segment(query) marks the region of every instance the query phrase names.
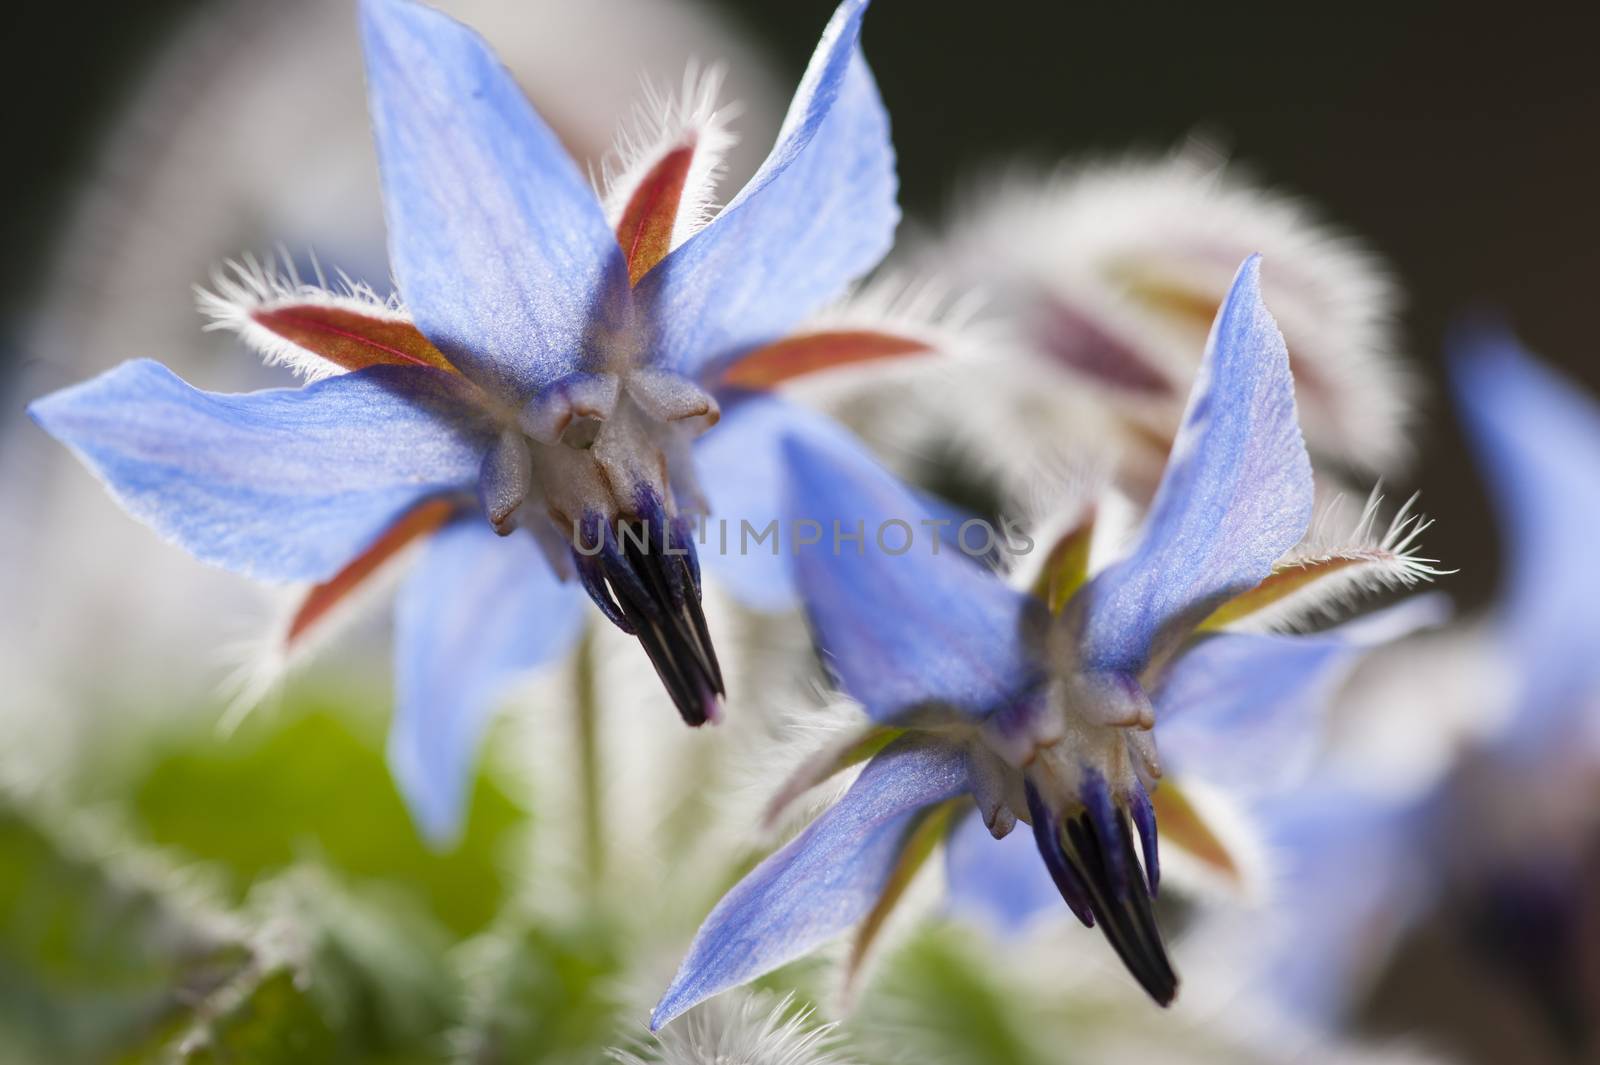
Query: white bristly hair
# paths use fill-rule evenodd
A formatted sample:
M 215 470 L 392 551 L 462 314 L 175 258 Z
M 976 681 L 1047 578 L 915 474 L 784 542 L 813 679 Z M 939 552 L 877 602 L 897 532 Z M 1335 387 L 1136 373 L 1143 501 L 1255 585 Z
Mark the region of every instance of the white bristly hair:
M 1352 528 L 1331 536 L 1329 530 L 1342 524 L 1344 506 L 1339 498 L 1321 511 L 1303 543 L 1275 565 L 1273 573 L 1327 568 L 1327 572 L 1281 598 L 1227 625 L 1232 631 L 1296 631 L 1315 626 L 1318 622 L 1339 618 L 1366 596 L 1415 586 L 1455 571 L 1438 569 L 1438 560 L 1420 556 L 1418 539 L 1433 523 L 1413 510 L 1418 497 L 1414 494 L 1397 510 L 1386 525 L 1380 526 L 1381 488 L 1374 487 Z
M 694 152 L 674 222 L 671 244 L 674 249 L 716 215 L 715 191 L 724 170 L 727 154 L 739 141 L 727 124 L 742 111 L 739 103 L 717 104 L 726 72 L 719 63 L 704 67 L 692 61 L 686 68 L 678 93 L 666 92 L 647 79 L 643 84 L 644 99 L 636 106 L 631 120 L 620 128 L 611 155 L 602 162 L 598 181 L 591 177 L 614 229 L 639 183 L 668 152 L 692 143 Z
M 289 633 L 292 621 L 313 585 L 302 583 L 292 586 L 261 589 L 266 607 L 237 622 L 241 635 L 220 645 L 218 653 L 226 673 L 216 691 L 224 706 L 216 725 L 219 735 L 230 736 L 254 710 L 272 704 L 289 678 L 358 622 L 388 602 L 427 538 L 408 544 L 348 591 L 290 644 Z
M 842 1054 L 836 1023 L 812 1024 L 812 1008 L 795 1006 L 792 993 L 781 998 L 768 994 L 739 991 L 721 995 L 696 1008 L 634 1050 L 611 1049 L 608 1056 L 619 1065 L 846 1065 L 851 1059 Z
M 318 265 L 316 283 L 302 281 L 286 251 L 276 257 L 260 258 L 248 253 L 238 260 L 230 260 L 211 272 L 211 288 L 195 285 L 196 307 L 207 320 L 205 331 L 231 330 L 269 365 L 286 367 L 307 383 L 345 372 L 344 368 L 290 341 L 259 323 L 254 315 L 292 305 L 312 305 L 340 309 L 387 321 L 409 323 L 411 319 L 395 294 L 382 298 L 368 283 L 356 282 L 339 271 L 334 288 L 329 286 Z
M 968 448 L 962 445 L 964 408 L 954 410 L 961 396 L 990 383 L 969 379 L 979 367 L 986 378 L 996 373 L 982 355 L 1016 348 L 997 319 L 987 312 L 982 294 L 955 284 L 934 270 L 881 272 L 796 328 L 795 333 L 866 330 L 921 341 L 929 347 L 929 355 L 868 361 L 805 375 L 782 384 L 783 390 L 827 412 L 867 442 L 891 470 L 915 482 L 950 457 L 941 450 L 954 443 L 964 455 L 970 451 L 980 464 L 994 448 Z

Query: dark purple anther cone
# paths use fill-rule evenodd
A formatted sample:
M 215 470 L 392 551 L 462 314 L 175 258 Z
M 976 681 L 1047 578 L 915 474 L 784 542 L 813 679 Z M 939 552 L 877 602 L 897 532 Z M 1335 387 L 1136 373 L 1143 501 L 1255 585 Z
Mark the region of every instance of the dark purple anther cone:
M 1141 876 L 1128 812 L 1111 797 L 1102 777 L 1090 772 L 1076 808 L 1065 818 L 1050 809 L 1031 781 L 1025 786 L 1036 841 L 1043 860 L 1064 900 L 1086 926 L 1098 925 L 1131 974 L 1158 1004 L 1168 1006 L 1177 993 L 1178 979 L 1171 966 L 1151 907 L 1152 879 Z M 1146 846 L 1148 854 L 1153 844 L 1153 814 Z
M 620 520 L 615 527 L 594 515 L 584 517 L 582 549 L 574 548 L 574 557 L 583 587 L 606 615 L 624 632 L 637 636 L 684 721 L 695 727 L 715 718 L 725 687 L 703 614 L 693 538 L 679 534 L 654 495 L 642 493 L 634 516 Z

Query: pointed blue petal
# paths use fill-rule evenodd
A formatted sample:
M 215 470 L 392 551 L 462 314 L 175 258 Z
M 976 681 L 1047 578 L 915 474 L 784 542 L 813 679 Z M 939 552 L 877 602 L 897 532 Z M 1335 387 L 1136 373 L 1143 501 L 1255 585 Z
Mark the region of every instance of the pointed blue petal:
M 1070 912 L 1051 878 L 1032 835 L 1024 825 L 996 841 L 979 816 L 965 816 L 946 842 L 946 868 L 950 910 L 954 913 L 1009 937 L 1023 932 L 1034 919 L 1048 913 L 1069 918 Z
M 1187 408 L 1141 538 L 1130 555 L 1098 575 L 1086 589 L 1083 661 L 1088 669 L 1137 674 L 1147 662 L 1159 635 L 1196 623 L 1214 606 L 1266 578 L 1274 561 L 1300 541 L 1310 522 L 1314 498 L 1311 469 L 1297 422 L 1292 380 L 1284 339 L 1260 298 L 1258 255 L 1243 263 L 1214 323 Z
M 1221 784 L 1239 795 L 1260 795 L 1280 791 L 1303 780 L 1324 738 L 1323 715 L 1331 698 L 1364 654 L 1375 646 L 1426 626 L 1441 624 L 1448 617 L 1448 606 L 1440 596 L 1422 596 L 1404 601 L 1353 622 L 1310 636 L 1223 634 L 1208 637 L 1179 656 L 1156 687 L 1157 735 L 1163 762 L 1176 778 L 1196 776 Z
M 654 1031 L 704 999 L 770 971 L 805 954 L 864 917 L 879 898 L 917 810 L 963 793 L 966 786 L 966 756 L 960 748 L 928 739 L 906 737 L 873 758 L 845 796 L 792 841 L 753 870 L 717 904 L 699 930 L 680 969 L 652 1015 L 651 1026 Z
M 618 331 L 626 309 L 627 273 L 620 250 L 590 185 L 482 39 L 452 18 L 408 0 L 362 0 L 361 9 L 370 109 L 379 158 L 391 259 L 401 291 L 420 329 L 466 374 L 510 400 L 524 400 L 533 391 L 580 367 L 590 343 L 594 318 L 603 319 L 602 334 Z
M 711 509 L 699 553 L 703 567 L 742 603 L 757 610 L 778 611 L 799 605 L 783 524 L 784 441 L 791 436 L 815 442 L 839 453 L 864 452 L 854 436 L 829 418 L 772 394 L 744 394 L 723 398 L 723 419 L 696 443 L 694 464 Z M 778 530 L 772 537 L 761 536 L 775 522 Z
M 158 363 L 142 360 L 123 364 L 99 377 L 39 399 L 28 410 L 37 423 L 78 455 L 129 513 L 206 562 L 264 580 L 328 579 L 415 503 L 429 495 L 470 491 L 492 434 L 475 406 L 461 396 L 459 378 L 427 368 L 377 367 L 303 387 L 235 395 L 197 391 Z
M 899 216 L 896 200 L 897 182 L 886 113 L 857 41 L 866 0 L 844 0 L 826 28 L 790 108 L 775 147 L 751 181 L 711 223 L 678 248 L 641 280 L 638 292 L 653 314 L 654 349 L 664 365 L 693 377 L 759 343 L 776 339 L 801 319 L 836 298 L 887 254 Z
M 1529 742 L 1560 734 L 1584 705 L 1582 696 L 1600 686 L 1600 656 L 1594 655 L 1594 633 L 1600 630 L 1600 581 L 1594 531 L 1600 523 L 1600 408 L 1569 381 L 1538 364 L 1505 330 L 1485 328 L 1457 335 L 1453 347 L 1453 379 L 1465 426 L 1487 476 L 1506 541 L 1507 567 L 1500 631 L 1515 660 L 1523 712 L 1513 732 Z
M 432 537 L 401 590 L 396 607 L 396 708 L 388 745 L 390 768 L 420 830 L 434 845 L 447 845 L 459 835 L 480 741 L 511 682 L 533 668 L 562 657 L 575 642 L 585 616 L 584 595 L 575 582 L 560 582 L 531 537 L 520 533 L 503 538 L 495 535 L 480 517 L 455 521 Z
M 791 439 L 786 447 L 789 474 L 783 531 L 793 536 L 795 573 L 815 635 L 844 688 L 878 721 L 925 704 L 939 703 L 976 716 L 1019 704 L 1040 679 L 1033 648 L 1044 623 L 1044 604 L 1007 586 L 997 575 L 945 544 L 928 523 L 939 520 L 894 477 L 859 454 L 826 448 L 813 441 Z M 801 546 L 801 531 L 814 531 L 820 542 Z

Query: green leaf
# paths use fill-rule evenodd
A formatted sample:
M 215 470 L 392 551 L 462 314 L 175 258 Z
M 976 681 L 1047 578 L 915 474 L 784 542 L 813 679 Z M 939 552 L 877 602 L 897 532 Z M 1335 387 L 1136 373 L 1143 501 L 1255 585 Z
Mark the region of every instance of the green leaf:
M 309 857 L 354 879 L 386 882 L 407 895 L 458 937 L 484 929 L 505 900 L 507 877 L 502 859 L 523 816 L 500 788 L 481 775 L 475 783 L 470 818 L 461 841 L 448 852 L 434 852 L 419 838 L 391 779 L 384 760 L 382 726 L 375 715 L 350 714 L 342 698 L 299 692 L 280 709 L 260 715 L 228 738 L 207 729 L 168 738 L 149 756 L 129 786 L 134 824 L 148 840 L 224 868 L 234 899 L 242 899 L 252 882 Z

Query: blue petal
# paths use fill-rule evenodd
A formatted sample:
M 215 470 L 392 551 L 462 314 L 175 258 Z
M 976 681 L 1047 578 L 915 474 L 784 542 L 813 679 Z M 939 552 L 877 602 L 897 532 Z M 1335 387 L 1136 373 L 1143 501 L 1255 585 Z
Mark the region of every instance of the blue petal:
M 432 537 L 399 594 L 396 611 L 396 710 L 388 745 L 391 769 L 421 831 L 435 845 L 449 844 L 459 833 L 480 741 L 509 684 L 527 671 L 565 655 L 582 628 L 584 595 L 575 583 L 559 581 L 531 536 L 520 533 L 501 538 L 477 516 L 451 524 Z
M 791 436 L 812 441 L 842 454 L 862 449 L 853 436 L 831 419 L 771 394 L 742 394 L 722 397 L 723 418 L 695 444 L 695 466 L 711 509 L 699 554 L 703 566 L 742 603 L 757 610 L 780 611 L 799 604 L 782 524 L 785 471 L 784 440 Z M 756 540 L 772 522 L 779 525 L 774 537 Z M 746 535 L 742 524 L 748 522 L 751 531 Z
M 1289 1014 L 1307 1023 L 1332 1026 L 1363 998 L 1367 984 L 1393 944 L 1393 937 L 1416 917 L 1427 900 L 1432 871 L 1417 841 L 1425 839 L 1430 816 L 1428 804 L 1400 798 L 1329 787 L 1306 789 L 1274 800 L 1259 812 L 1274 862 L 1274 903 L 1266 914 L 1251 918 L 1252 935 L 1265 943 L 1267 960 L 1261 975 L 1262 991 Z
M 1065 916 L 1070 914 L 1042 859 L 1032 834 L 1025 826 L 996 841 L 978 815 L 964 817 L 946 843 L 946 867 L 950 909 L 953 913 L 973 920 L 1008 937 L 1023 932 L 1035 917 L 1046 914 Z
M 653 312 L 654 349 L 665 365 L 692 377 L 762 342 L 778 339 L 796 322 L 840 295 L 888 252 L 899 216 L 896 200 L 897 182 L 887 116 L 857 42 L 866 0 L 844 0 L 827 27 L 793 101 L 775 147 L 750 182 L 711 223 L 678 248 L 640 281 L 639 292 Z
M 1600 524 L 1600 410 L 1570 382 L 1536 363 L 1505 330 L 1485 328 L 1455 337 L 1453 371 L 1455 390 L 1466 428 L 1485 469 L 1507 543 L 1507 573 L 1500 627 L 1522 685 L 1520 718 L 1511 733 L 1531 745 L 1562 735 L 1584 703 L 1582 697 L 1600 686 L 1600 657 L 1595 654 L 1594 632 L 1600 631 L 1600 583 L 1594 531 Z
M 960 748 L 935 741 L 906 737 L 873 758 L 845 796 L 792 841 L 751 872 L 716 905 L 700 929 L 683 964 L 651 1017 L 653 1031 L 703 1000 L 798 958 L 864 917 L 879 898 L 916 812 L 925 806 L 960 795 L 966 788 L 966 756 Z
M 617 331 L 627 307 L 627 273 L 620 249 L 590 185 L 481 38 L 461 24 L 429 8 L 403 0 L 364 0 L 361 7 L 371 117 L 379 155 L 391 257 L 399 286 L 419 327 L 465 374 L 514 401 L 581 366 L 595 337 Z
M 1184 418 L 1140 540 L 1130 556 L 1098 575 L 1086 589 L 1083 659 L 1089 669 L 1137 674 L 1147 662 L 1158 637 L 1198 621 L 1218 603 L 1255 585 L 1269 574 L 1272 564 L 1304 536 L 1314 506 L 1312 473 L 1296 418 L 1292 379 L 1283 338 L 1259 296 L 1259 256 L 1251 256 L 1240 269 L 1213 326 Z
M 330 577 L 415 503 L 429 495 L 471 490 L 491 434 L 478 410 L 460 394 L 458 378 L 428 368 L 380 367 L 334 377 L 303 388 L 230 395 L 197 391 L 158 363 L 142 360 L 124 364 L 92 380 L 37 400 L 28 410 L 37 423 L 80 456 L 127 511 L 203 561 L 267 580 L 321 580 Z
M 795 572 L 815 635 L 844 688 L 878 721 L 922 705 L 936 702 L 976 716 L 1021 703 L 1040 678 L 1032 653 L 1044 620 L 1042 603 L 1009 587 L 997 576 L 939 540 L 927 523 L 937 520 L 898 480 L 860 455 L 793 438 L 787 445 L 789 472 L 784 532 L 799 534 L 802 522 L 813 521 L 821 541 L 806 547 L 793 535 Z M 907 529 L 911 534 L 909 550 L 896 554 L 905 542 Z M 848 539 L 860 531 L 860 545 Z
M 1353 668 L 1374 645 L 1444 621 L 1448 611 L 1442 597 L 1426 596 L 1406 600 L 1357 621 L 1311 636 L 1220 634 L 1208 637 L 1179 656 L 1162 679 L 1154 695 L 1162 760 L 1176 777 L 1199 776 L 1247 796 L 1275 792 L 1303 780 L 1323 740 L 1325 707 Z

